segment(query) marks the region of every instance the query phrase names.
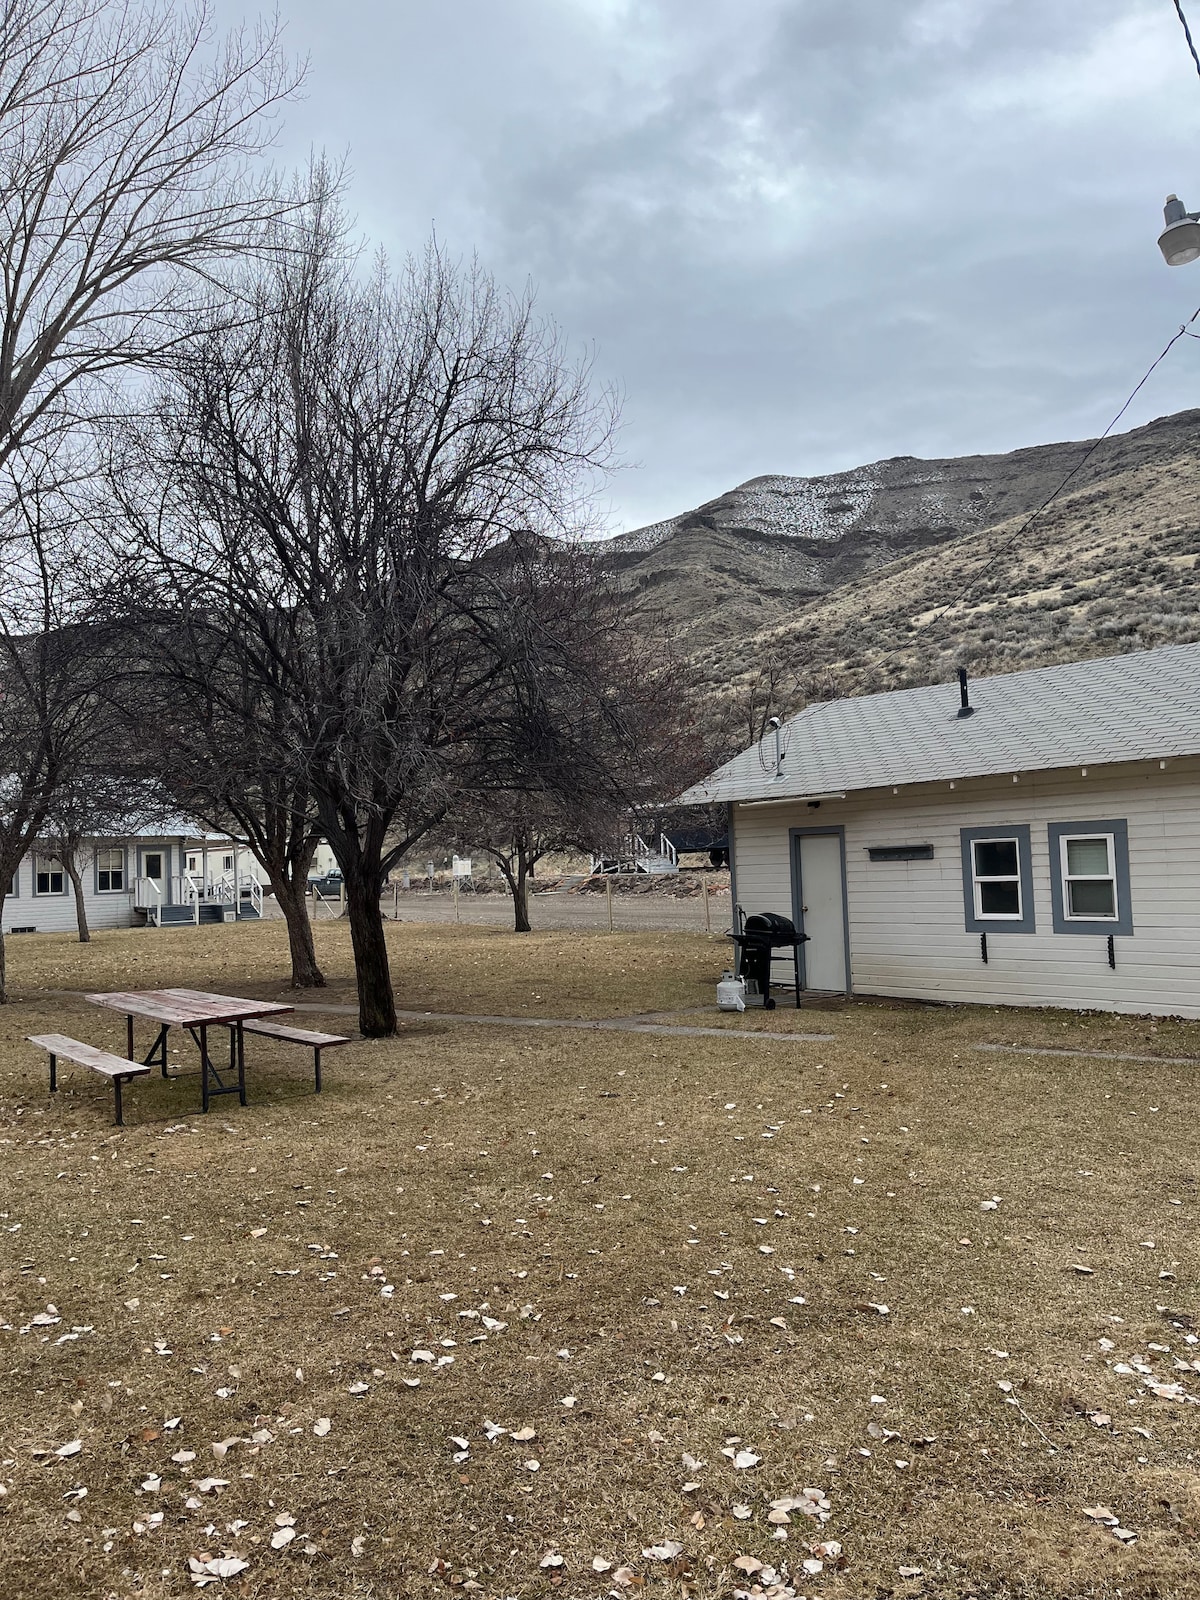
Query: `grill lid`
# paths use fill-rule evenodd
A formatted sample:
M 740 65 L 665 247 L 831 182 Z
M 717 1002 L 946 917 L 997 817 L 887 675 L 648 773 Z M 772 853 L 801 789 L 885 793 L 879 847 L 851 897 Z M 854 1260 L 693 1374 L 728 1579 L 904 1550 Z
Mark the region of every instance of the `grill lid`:
M 746 919 L 744 933 L 747 939 L 766 944 L 793 944 L 800 942 L 794 923 L 789 919 L 779 914 L 767 912 L 750 916 Z

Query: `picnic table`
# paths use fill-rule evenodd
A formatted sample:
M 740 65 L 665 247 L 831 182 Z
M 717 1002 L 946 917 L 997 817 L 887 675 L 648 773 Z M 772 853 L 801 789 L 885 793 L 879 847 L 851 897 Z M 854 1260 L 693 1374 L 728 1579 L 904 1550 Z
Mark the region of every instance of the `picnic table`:
M 134 1061 L 134 1018 L 143 1018 L 159 1024 L 159 1031 L 142 1065 L 148 1068 L 159 1064 L 163 1078 L 168 1078 L 168 1038 L 171 1027 L 181 1027 L 190 1034 L 201 1056 L 201 1109 L 207 1113 L 211 1097 L 237 1093 L 242 1106 L 246 1104 L 243 1024 L 247 1021 L 293 1012 L 294 1007 L 282 1003 L 247 999 L 182 988 L 85 994 L 86 1001 L 125 1014 L 127 1026 L 127 1059 Z M 209 1054 L 207 1033 L 210 1025 L 230 1028 L 229 1065 L 219 1070 Z M 231 1079 L 236 1073 L 236 1082 L 222 1078 L 222 1069 Z

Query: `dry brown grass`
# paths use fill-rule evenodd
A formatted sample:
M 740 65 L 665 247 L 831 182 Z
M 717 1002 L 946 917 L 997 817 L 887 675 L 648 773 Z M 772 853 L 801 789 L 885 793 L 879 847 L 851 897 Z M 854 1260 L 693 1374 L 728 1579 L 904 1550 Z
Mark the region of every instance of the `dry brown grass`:
M 1196 1351 L 1160 1308 L 1196 1315 L 1194 1134 L 1200 1097 L 1194 1068 L 972 1053 L 986 1039 L 1200 1056 L 1200 1026 L 1028 1013 L 875 1008 L 740 1018 L 728 1040 L 418 1023 L 392 1043 L 354 1043 L 330 1058 L 325 1095 L 310 1095 L 304 1063 L 277 1050 L 253 1050 L 250 1106 L 197 1115 L 195 1075 L 134 1085 L 126 1130 L 112 1128 L 104 1087 L 72 1068 L 53 1103 L 23 1033 L 55 1023 L 98 1039 L 104 1016 L 37 990 L 121 982 L 269 987 L 276 929 L 263 927 L 100 941 L 90 952 L 48 940 L 12 944 L 22 1001 L 0 1014 L 4 1349 L 0 1593 L 34 1597 L 183 1596 L 189 1556 L 238 1552 L 249 1569 L 210 1592 L 288 1600 L 446 1595 L 602 1597 L 614 1584 L 591 1560 L 626 1563 L 651 1594 L 730 1596 L 739 1554 L 787 1565 L 795 1591 L 840 1600 L 894 1595 L 1183 1600 L 1198 1591 L 1200 1407 L 1155 1397 L 1109 1363 L 1137 1360 L 1200 1391 L 1172 1362 Z M 570 995 L 560 1014 L 665 1010 L 710 989 L 722 951 L 683 935 L 517 939 L 480 930 L 397 930 L 405 998 L 426 1008 L 497 1009 Z M 785 1542 L 772 1539 L 767 1504 L 808 1484 L 826 1489 L 833 1515 L 823 1531 L 795 1513 Z M 799 1564 L 820 1537 L 843 1543 L 846 1567 L 805 1577 Z M 741 1028 L 832 1031 L 832 1044 L 742 1042 Z M 1081 1515 L 1105 1503 L 1140 1537 L 1129 1549 Z M 720 1451 L 736 1437 L 762 1461 L 737 1472 Z M 304 1535 L 277 1553 L 268 1544 L 280 1513 Z M 640 1553 L 666 1537 L 685 1547 L 670 1566 Z M 414 1348 L 455 1357 L 438 1372 L 408 1359 Z M 485 1439 L 484 1419 L 537 1437 Z M 65 1460 L 36 1453 L 79 1439 L 83 1449 Z M 217 1492 L 194 1493 L 206 1475 L 230 1480 Z M 323 958 L 344 963 L 333 928 Z M 49 1303 L 62 1323 L 31 1326 Z
M 712 942 L 707 936 L 654 932 L 615 935 L 556 931 L 517 936 L 499 928 L 403 923 L 388 925 L 387 934 L 397 1004 L 401 1009 L 569 1017 L 627 1014 L 706 1003 L 711 995 Z M 195 928 L 101 932 L 85 947 L 61 935 L 23 935 L 8 942 L 10 990 L 16 998 L 47 988 L 90 990 L 182 986 L 259 996 L 297 998 L 287 984 L 287 939 L 283 922 Z M 314 929 L 317 957 L 330 983 L 327 991 L 301 998 L 346 1004 L 354 1002 L 353 963 L 345 921 L 319 921 Z

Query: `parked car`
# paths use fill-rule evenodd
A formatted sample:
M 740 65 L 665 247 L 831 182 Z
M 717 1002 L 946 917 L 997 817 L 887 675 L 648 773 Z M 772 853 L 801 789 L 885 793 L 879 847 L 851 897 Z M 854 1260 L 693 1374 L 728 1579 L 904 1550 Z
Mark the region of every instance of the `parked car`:
M 336 899 L 340 897 L 343 885 L 343 875 L 337 871 L 332 871 L 323 875 L 309 878 L 308 883 L 308 889 L 322 899 Z

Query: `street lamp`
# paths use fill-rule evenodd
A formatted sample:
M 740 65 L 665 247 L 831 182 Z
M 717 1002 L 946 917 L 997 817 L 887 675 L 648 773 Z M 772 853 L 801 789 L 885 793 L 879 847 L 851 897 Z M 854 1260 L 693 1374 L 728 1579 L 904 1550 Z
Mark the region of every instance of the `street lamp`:
M 1168 266 L 1184 265 L 1200 258 L 1200 213 L 1189 213 L 1176 195 L 1172 194 L 1167 197 L 1164 209 L 1164 228 L 1158 239 L 1158 245 Z

